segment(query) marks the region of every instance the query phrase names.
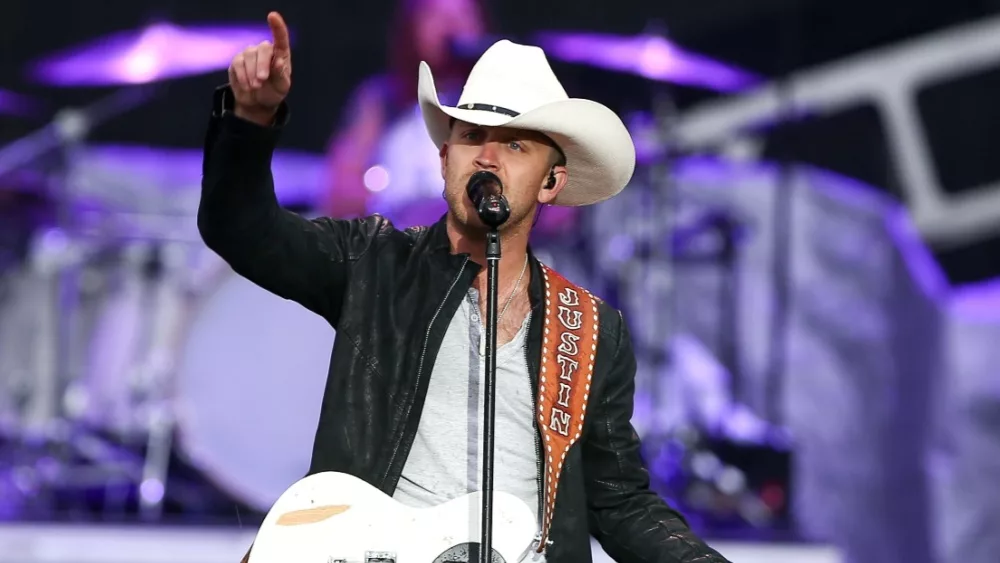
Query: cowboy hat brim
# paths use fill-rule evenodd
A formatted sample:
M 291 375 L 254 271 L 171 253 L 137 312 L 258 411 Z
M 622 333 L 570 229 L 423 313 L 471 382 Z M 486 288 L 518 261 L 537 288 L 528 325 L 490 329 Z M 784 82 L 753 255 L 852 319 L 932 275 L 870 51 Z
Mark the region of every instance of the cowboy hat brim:
M 443 106 L 440 102 L 431 70 L 423 61 L 419 69 L 418 100 L 428 133 L 439 149 L 450 138 L 451 118 L 481 126 L 506 127 L 536 131 L 549 136 L 565 154 L 568 174 L 567 183 L 551 204 L 563 206 L 582 206 L 597 203 L 617 195 L 629 182 L 634 172 L 636 158 L 634 144 L 626 127 L 613 111 L 599 103 L 588 100 L 570 98 L 549 103 L 515 116 L 483 110 Z

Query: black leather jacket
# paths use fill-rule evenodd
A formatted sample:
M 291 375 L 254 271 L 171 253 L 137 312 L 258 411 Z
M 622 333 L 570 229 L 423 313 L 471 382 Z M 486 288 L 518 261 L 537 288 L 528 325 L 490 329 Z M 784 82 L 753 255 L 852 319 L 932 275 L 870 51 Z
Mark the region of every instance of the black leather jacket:
M 225 90 L 219 90 L 206 139 L 203 188 L 197 223 L 205 243 L 231 265 L 235 272 L 283 298 L 293 300 L 326 319 L 337 331 L 314 447 L 310 472 L 337 471 L 353 475 L 392 495 L 413 442 L 433 364 L 448 325 L 480 268 L 465 255 L 451 255 L 443 221 L 428 228 L 398 230 L 379 215 L 357 220 L 306 219 L 278 206 L 270 171 L 270 159 L 288 112 L 284 106 L 274 127 L 266 128 L 238 119 L 224 108 Z M 602 324 L 584 437 L 571 449 L 561 479 L 547 557 L 549 563 L 584 563 L 590 561 L 591 533 L 618 562 L 725 562 L 723 558 L 692 534 L 683 518 L 649 489 L 649 477 L 639 458 L 640 442 L 630 423 L 633 405 L 635 361 L 627 329 L 619 312 L 602 303 Z M 529 321 L 527 356 L 533 385 L 537 388 L 542 323 Z M 537 261 L 532 259 L 532 320 L 541 316 L 541 277 Z

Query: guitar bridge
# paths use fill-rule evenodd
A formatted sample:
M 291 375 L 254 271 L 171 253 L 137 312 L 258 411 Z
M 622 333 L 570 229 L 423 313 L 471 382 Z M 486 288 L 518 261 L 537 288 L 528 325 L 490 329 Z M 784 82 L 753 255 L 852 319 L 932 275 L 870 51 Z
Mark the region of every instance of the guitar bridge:
M 365 553 L 365 563 L 396 563 L 396 555 L 391 552 L 369 551 Z

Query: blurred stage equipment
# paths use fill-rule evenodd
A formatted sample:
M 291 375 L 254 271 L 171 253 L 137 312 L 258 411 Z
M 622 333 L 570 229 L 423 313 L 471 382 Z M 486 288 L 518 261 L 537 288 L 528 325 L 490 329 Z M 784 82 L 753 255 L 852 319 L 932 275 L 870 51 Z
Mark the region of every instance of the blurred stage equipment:
M 109 188 L 126 194 L 140 185 L 150 208 L 110 215 L 124 220 L 114 231 L 129 239 L 116 242 L 126 248 L 161 247 L 175 255 L 160 276 L 135 284 L 169 297 L 163 307 L 150 307 L 141 292 L 126 285 L 110 285 L 94 290 L 96 321 L 86 340 L 91 359 L 80 387 L 93 397 L 80 417 L 103 428 L 121 428 L 140 438 L 152 430 L 142 415 L 147 408 L 136 394 L 143 388 L 141 374 L 151 366 L 159 366 L 170 388 L 161 407 L 176 432 L 176 452 L 217 488 L 254 510 L 265 512 L 285 488 L 307 472 L 334 330 L 318 317 L 243 280 L 203 244 L 197 231 L 196 216 L 201 184 L 202 151 L 143 147 L 91 146 L 80 154 L 73 170 L 79 186 Z M 279 200 L 285 207 L 306 212 L 322 181 L 323 159 L 310 155 L 279 150 L 271 162 Z M 165 468 L 144 478 L 145 494 L 162 494 L 168 483 Z M 264 409 L 277 409 L 285 413 L 280 420 L 264 420 L 254 414 Z M 154 338 L 143 338 L 138 326 L 160 326 Z M 103 235 L 97 230 L 85 235 L 100 239 Z M 118 265 L 110 273 L 124 275 Z M 140 282 L 140 271 L 130 276 Z
M 820 66 L 795 72 L 783 83 L 767 82 L 741 96 L 709 101 L 684 114 L 674 133 L 686 146 L 721 147 L 738 139 L 759 140 L 764 129 L 778 126 L 790 101 L 799 112 L 811 118 L 822 119 L 870 107 L 886 141 L 884 160 L 877 163 L 881 175 L 898 180 L 899 186 L 878 185 L 885 191 L 893 190 L 905 202 L 922 234 L 935 246 L 951 248 L 1000 233 L 1000 178 L 986 178 L 957 191 L 946 186 L 948 163 L 941 160 L 938 147 L 949 140 L 933 138 L 923 104 L 932 91 L 979 80 L 989 84 L 1000 65 L 1000 17 L 992 16 Z M 975 120 L 977 113 L 966 113 L 967 108 L 954 108 L 941 114 L 949 121 Z M 840 150 L 866 159 L 873 150 L 858 152 L 843 144 L 831 151 L 833 157 Z M 859 134 L 844 134 L 845 144 L 854 143 Z
M 74 484 L 55 477 L 44 486 L 61 491 L 72 488 L 93 490 L 110 481 L 103 505 L 104 512 L 131 511 L 133 501 L 146 517 L 157 517 L 169 499 L 197 511 L 205 495 L 169 477 L 167 464 L 181 462 L 194 470 L 216 490 L 252 510 L 265 511 L 287 485 L 306 473 L 334 330 L 319 318 L 244 281 L 202 244 L 196 225 L 201 176 L 201 151 L 134 146 L 92 145 L 79 148 L 67 164 L 68 184 L 73 201 L 98 201 L 99 206 L 78 206 L 73 241 L 89 251 L 80 261 L 75 309 L 70 312 L 74 370 L 62 385 L 30 394 L 65 407 L 52 415 L 66 420 L 76 439 L 102 445 L 105 457 L 85 461 L 92 479 Z M 279 200 L 288 208 L 306 211 L 322 181 L 323 158 L 285 151 L 274 155 L 273 168 Z M 13 350 L 32 342 L 37 333 L 25 329 L 38 320 L 30 289 L 40 287 L 38 271 L 29 269 L 22 273 L 26 282 L 11 303 L 24 305 L 1 318 L 0 343 Z M 22 354 L 0 355 L 0 372 L 33 374 L 40 367 Z M 256 411 L 298 405 L 279 421 L 258 419 Z M 23 456 L 14 472 L 36 471 L 40 460 Z M 36 261 L 45 253 L 35 250 Z
M 891 561 L 928 561 L 928 503 L 922 445 L 927 440 L 932 421 L 927 403 L 938 369 L 940 319 L 937 304 L 943 284 L 930 256 L 900 208 L 865 185 L 818 170 L 793 166 L 792 202 L 797 220 L 791 233 L 792 295 L 787 339 L 788 367 L 779 399 L 787 432 L 745 432 L 742 424 L 732 420 L 732 430 L 705 433 L 706 451 L 744 470 L 748 481 L 760 484 L 758 499 L 770 502 L 783 495 L 785 504 L 794 509 L 796 530 L 810 539 L 832 540 L 853 558 L 862 559 L 870 552 Z M 739 369 L 744 387 L 739 399 L 754 413 L 761 413 L 768 402 L 768 353 L 775 334 L 759 319 L 766 318 L 773 299 L 773 240 L 782 233 L 773 228 L 774 200 L 782 192 L 776 187 L 781 168 L 771 164 L 733 163 L 711 158 L 680 159 L 673 175 L 680 199 L 690 206 L 726 209 L 754 228 L 742 246 L 737 271 L 741 296 L 735 329 L 741 349 Z M 711 355 L 721 357 L 717 336 L 722 330 L 717 289 L 728 274 L 721 268 L 677 268 L 673 329 L 706 345 Z M 749 477 L 751 470 L 765 466 L 769 463 L 787 463 L 795 480 L 786 487 Z M 679 454 L 663 455 L 653 473 L 678 474 Z M 733 444 L 744 443 L 743 454 L 760 447 L 755 464 L 734 463 Z M 687 459 L 691 467 L 725 467 L 703 452 Z M 783 461 L 776 458 L 789 436 L 794 442 L 794 455 Z M 699 361 L 672 368 L 705 373 Z M 875 502 L 878 495 L 895 501 Z
M 179 309 L 186 295 L 182 279 L 185 250 L 173 237 L 185 234 L 178 222 L 193 222 L 190 205 L 186 216 L 175 214 L 184 201 L 174 194 L 150 188 L 151 178 L 120 173 L 98 177 L 84 173 L 95 162 L 87 161 L 84 140 L 93 129 L 149 101 L 161 89 L 152 82 L 227 68 L 233 54 L 246 45 L 270 37 L 266 27 L 180 27 L 163 22 L 134 33 L 123 33 L 37 61 L 30 72 L 37 81 L 54 86 L 122 86 L 117 91 L 81 109 L 67 108 L 56 112 L 49 125 L 0 149 L 0 185 L 9 186 L 11 177 L 38 169 L 46 180 L 37 184 L 55 208 L 53 219 L 33 235 L 22 263 L 8 276 L 0 330 L 0 344 L 7 352 L 0 361 L 0 382 L 16 399 L 5 404 L 3 446 L 12 453 L 6 476 L 23 499 L 33 498 L 36 508 L 56 489 L 98 487 L 118 480 L 139 485 L 144 515 L 156 517 L 163 506 L 162 484 L 169 461 L 175 418 L 168 400 L 174 386 L 172 362 L 175 350 L 163 351 L 177 331 Z M 93 369 L 106 369 L 99 377 L 119 377 L 106 396 L 96 399 L 84 386 Z M 116 447 L 133 439 L 138 431 L 145 439 L 139 455 Z M 100 347 L 102 335 L 124 328 L 127 334 L 109 346 Z M 26 100 L 3 93 L 4 106 L 22 107 Z M 132 320 L 110 328 L 106 318 L 116 308 L 124 311 L 114 323 Z
M 997 373 L 1000 355 L 1000 281 L 993 279 L 988 282 L 962 287 L 953 293 L 947 306 L 946 345 L 947 355 L 943 372 L 950 376 L 935 389 L 934 416 L 936 432 L 931 449 L 934 469 L 931 473 L 932 495 L 939 504 L 931 513 L 931 526 L 938 549 L 940 563 L 991 563 L 1000 551 L 1000 535 L 982 531 L 1000 529 L 1000 489 L 995 485 L 1000 451 L 1000 380 Z
M 22 361 L 22 365 L 7 369 L 6 384 L 18 397 L 15 412 L 4 417 L 12 421 L 2 438 L 13 454 L 12 474 L 18 475 L 24 497 L 36 496 L 37 489 L 49 492 L 52 483 L 100 482 L 123 472 L 117 455 L 108 448 L 106 442 L 71 423 L 66 417 L 63 392 L 68 384 L 75 379 L 79 356 L 73 341 L 77 293 L 81 282 L 81 268 L 90 258 L 96 247 L 77 235 L 80 202 L 74 200 L 65 164 L 92 129 L 150 100 L 152 92 L 144 88 L 120 90 L 82 109 L 68 109 L 58 112 L 50 123 L 37 131 L 0 148 L 0 179 L 37 171 L 46 181 L 35 184 L 41 196 L 52 203 L 52 217 L 43 225 L 36 225 L 23 262 L 7 278 L 11 288 L 6 298 L 8 311 L 2 315 L 8 362 Z M 99 476 L 74 470 L 73 460 L 82 458 L 97 464 Z M 46 497 L 39 495 L 34 505 Z

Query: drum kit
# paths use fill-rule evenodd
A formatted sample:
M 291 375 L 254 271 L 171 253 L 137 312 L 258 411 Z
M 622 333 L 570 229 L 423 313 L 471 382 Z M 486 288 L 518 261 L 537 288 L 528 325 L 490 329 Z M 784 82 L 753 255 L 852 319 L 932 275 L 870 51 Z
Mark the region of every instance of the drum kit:
M 225 69 L 235 51 L 268 37 L 267 27 L 184 27 L 159 23 L 135 33 L 124 33 L 38 61 L 31 70 L 36 81 L 59 87 L 116 86 L 122 89 L 86 109 L 58 111 L 50 125 L 0 149 L 0 213 L 18 217 L 16 257 L 0 265 L 0 456 L 0 496 L 36 506 L 44 491 L 72 488 L 112 490 L 108 483 L 124 483 L 143 517 L 160 518 L 170 491 L 169 470 L 176 453 L 214 486 L 251 509 L 264 512 L 288 485 L 307 471 L 334 331 L 320 318 L 243 280 L 201 243 L 195 224 L 201 177 L 201 151 L 87 144 L 88 132 L 155 97 L 160 81 Z M 661 244 L 684 230 L 676 223 L 669 165 L 670 125 L 676 113 L 667 94 L 656 99 L 652 124 L 636 142 L 651 176 L 646 190 L 635 190 L 624 232 L 605 233 L 610 226 L 622 227 L 620 209 L 608 207 L 585 223 L 603 277 L 637 298 L 627 305 L 648 325 L 638 331 L 639 356 L 655 375 L 668 360 L 661 336 L 669 333 L 671 277 L 679 243 Z M 728 93 L 750 87 L 757 79 L 750 74 L 684 51 L 660 37 L 620 38 L 590 34 L 542 33 L 535 39 L 557 60 L 643 76 L 656 83 L 684 85 Z M 324 180 L 321 156 L 280 150 L 272 162 L 279 201 L 309 214 Z M 22 116 L 45 108 L 22 96 L 0 91 L 0 114 Z M 32 206 L 55 211 L 34 222 L 23 221 Z M 651 411 L 662 410 L 662 390 L 651 389 Z M 708 225 L 728 237 L 733 229 L 723 220 Z M 264 420 L 256 414 L 268 410 L 287 414 Z

